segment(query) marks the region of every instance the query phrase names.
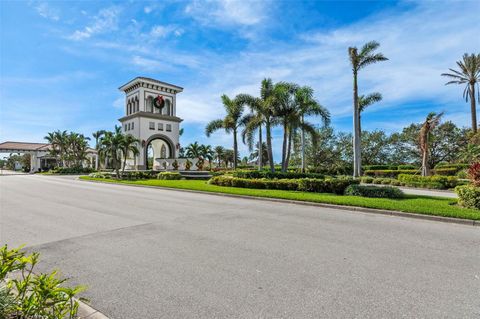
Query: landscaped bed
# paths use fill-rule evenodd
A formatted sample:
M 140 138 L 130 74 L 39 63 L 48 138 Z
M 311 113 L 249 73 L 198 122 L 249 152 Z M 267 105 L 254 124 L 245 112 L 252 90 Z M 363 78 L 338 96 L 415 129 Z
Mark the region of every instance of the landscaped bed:
M 80 176 L 82 180 L 112 183 L 150 186 L 201 191 L 207 192 L 271 198 L 294 200 L 312 202 L 380 209 L 398 211 L 421 214 L 475 220 L 480 220 L 480 210 L 463 208 L 457 205 L 457 199 L 411 195 L 405 195 L 403 199 L 370 198 L 355 196 L 350 196 L 338 195 L 327 193 L 314 193 L 295 191 L 264 189 L 254 189 L 220 186 L 208 184 L 209 182 L 193 180 L 161 180 L 157 179 L 141 180 L 118 180 L 102 178 L 95 178 L 87 176 Z

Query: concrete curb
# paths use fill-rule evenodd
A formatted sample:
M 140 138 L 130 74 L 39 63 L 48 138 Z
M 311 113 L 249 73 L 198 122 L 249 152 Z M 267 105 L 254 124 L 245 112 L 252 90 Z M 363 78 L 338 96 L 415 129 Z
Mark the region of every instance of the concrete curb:
M 79 302 L 78 317 L 80 319 L 110 319 L 110 318 L 106 316 L 99 311 L 93 308 L 85 303 L 81 301 L 77 300 Z
M 302 201 L 283 199 L 243 195 L 219 193 L 195 190 L 183 189 L 159 186 L 140 185 L 121 183 L 114 183 L 95 180 L 86 180 L 78 179 L 79 181 L 124 186 L 142 187 L 156 189 L 163 189 L 210 195 L 244 199 L 268 201 L 273 202 L 293 204 L 307 206 L 323 207 L 332 209 L 347 210 L 357 212 L 376 214 L 386 215 L 419 219 L 457 224 L 473 226 L 480 226 L 480 220 L 473 220 L 439 216 L 431 215 L 427 215 L 412 213 L 397 211 L 368 208 L 354 206 L 338 205 L 322 203 Z

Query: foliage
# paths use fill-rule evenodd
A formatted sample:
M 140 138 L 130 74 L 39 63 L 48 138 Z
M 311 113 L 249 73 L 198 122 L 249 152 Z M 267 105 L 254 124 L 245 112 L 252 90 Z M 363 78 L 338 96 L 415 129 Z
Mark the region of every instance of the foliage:
M 413 175 L 401 174 L 398 176 L 398 180 L 407 186 L 437 189 L 446 189 L 455 188 L 459 183 L 458 178 L 453 176 L 423 176 Z
M 189 171 L 191 167 L 192 163 L 191 161 L 187 159 L 185 163 L 185 170 Z
M 307 192 L 332 193 L 339 194 L 343 194 L 345 188 L 352 184 L 358 183 L 359 182 L 352 179 L 313 179 L 308 178 L 298 179 L 263 179 L 241 178 L 226 176 L 217 176 L 210 179 L 210 183 L 214 185 L 234 187 L 261 189 L 297 190 Z
M 374 178 L 373 177 L 364 176 L 362 177 L 361 177 L 360 181 L 362 182 L 360 183 L 368 184 L 372 184 L 374 180 Z
M 480 209 L 480 187 L 479 187 L 472 185 L 464 185 L 462 186 L 456 186 L 455 190 L 459 198 L 459 204 L 464 207 L 476 209 Z
M 322 174 L 313 173 L 309 173 L 287 172 L 274 172 L 268 171 L 262 170 L 264 171 L 248 170 L 237 170 L 232 173 L 234 177 L 243 178 L 254 178 L 281 179 L 291 179 L 306 178 L 310 178 L 322 179 L 326 176 Z
M 172 166 L 174 170 L 178 170 L 179 166 L 179 164 L 177 160 L 176 159 L 172 162 Z
M 404 193 L 400 189 L 393 187 L 364 186 L 358 185 L 349 185 L 345 191 L 345 195 L 358 196 L 377 198 L 400 198 L 404 197 Z
M 106 158 L 108 164 L 108 159 L 111 160 L 111 166 L 116 172 L 118 178 L 120 178 L 120 167 L 123 166 L 122 173 L 124 172 L 127 158 L 131 155 L 135 159 L 139 152 L 140 141 L 132 136 L 131 134 L 122 134 L 121 127 L 115 126 L 115 131 L 107 131 L 100 137 L 99 141 L 98 150 L 99 154 Z
M 11 170 L 15 170 L 15 163 L 17 162 L 22 165 L 22 170 L 25 172 L 29 172 L 31 167 L 31 156 L 28 154 L 21 154 L 23 155 L 17 154 L 10 154 L 10 155 L 7 159 L 5 165 L 7 169 Z
M 367 176 L 378 177 L 385 177 L 396 178 L 398 175 L 403 174 L 415 174 L 419 172 L 418 170 L 400 170 L 396 169 L 392 170 L 388 170 L 366 170 L 363 174 Z
M 209 184 L 204 181 L 187 180 L 169 181 L 153 179 L 149 180 L 130 181 L 106 179 L 93 179 L 83 175 L 80 179 L 101 181 L 109 183 L 114 183 L 163 187 L 177 189 L 183 189 L 217 193 L 267 198 L 273 198 L 340 205 L 374 208 L 423 214 L 476 220 L 480 220 L 480 213 L 478 210 L 463 208 L 453 204 L 457 203 L 457 199 L 412 195 L 407 195 L 402 199 L 369 198 L 354 196 L 339 196 L 334 194 L 324 193 L 315 193 L 292 191 L 264 189 L 255 189 L 226 187 Z
M 476 162 L 471 165 L 468 170 L 468 176 L 474 186 L 480 187 L 480 162 Z
M 78 318 L 77 315 L 79 304 L 75 297 L 84 290 L 84 287 L 78 286 L 72 288 L 64 286 L 66 279 L 60 279 L 56 270 L 50 273 L 42 273 L 36 274 L 35 268 L 39 260 L 39 253 L 34 253 L 27 255 L 21 248 L 9 249 L 5 244 L 0 250 L 0 286 L 2 299 L 8 302 L 5 306 L 0 306 L 0 318 L 32 318 L 53 319 Z M 19 276 L 8 276 L 18 270 Z
M 180 180 L 182 177 L 180 173 L 172 172 L 160 172 L 157 176 L 158 179 L 165 180 Z
M 51 145 L 49 152 L 51 156 L 55 157 L 58 161 L 58 165 L 64 167 L 81 166 L 84 159 L 86 159 L 87 152 L 89 147 L 88 142 L 91 138 L 86 137 L 82 134 L 58 130 L 53 132 L 49 132 L 45 138 Z
M 83 167 L 79 166 L 81 167 L 58 167 L 53 169 L 49 171 L 49 173 L 63 175 L 72 175 L 85 174 L 89 174 L 93 172 L 94 171 L 92 168 L 88 167 Z

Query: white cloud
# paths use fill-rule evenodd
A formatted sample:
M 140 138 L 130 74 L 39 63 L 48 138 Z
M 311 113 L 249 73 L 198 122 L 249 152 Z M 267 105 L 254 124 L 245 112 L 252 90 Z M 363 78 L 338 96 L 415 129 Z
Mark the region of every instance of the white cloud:
M 60 18 L 59 14 L 59 10 L 57 8 L 53 8 L 50 6 L 45 2 L 38 4 L 35 8 L 39 15 L 47 19 L 52 19 L 50 20 L 58 21 Z
M 113 107 L 119 109 L 123 109 L 123 108 L 125 105 L 125 99 L 124 97 L 120 97 L 116 99 L 115 99 L 113 103 L 112 102 Z
M 90 38 L 92 35 L 99 34 L 111 31 L 116 30 L 118 26 L 118 16 L 121 10 L 117 7 L 111 7 L 100 10 L 98 14 L 93 17 L 93 22 L 82 29 L 74 31 L 68 38 L 76 41 Z
M 269 1 L 263 1 L 247 0 L 243 1 L 233 0 L 213 0 L 205 1 L 193 0 L 190 4 L 185 7 L 185 12 L 201 23 L 208 25 L 212 24 L 225 25 L 239 25 L 250 26 L 258 24 L 267 17 L 264 16 L 265 8 L 269 5 Z
M 164 25 L 166 26 L 160 25 L 156 25 L 154 26 L 153 26 L 149 34 L 149 37 L 156 38 L 164 38 L 171 34 L 175 35 L 176 37 L 180 36 L 184 33 L 183 29 L 178 27 L 175 25 Z

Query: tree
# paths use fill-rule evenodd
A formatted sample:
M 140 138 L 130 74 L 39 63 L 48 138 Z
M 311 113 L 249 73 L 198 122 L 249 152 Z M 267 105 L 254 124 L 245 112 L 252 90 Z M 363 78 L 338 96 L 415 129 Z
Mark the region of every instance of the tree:
M 225 148 L 222 146 L 216 146 L 214 149 L 214 153 L 215 159 L 217 160 L 218 166 L 216 167 L 220 167 L 225 153 Z
M 123 136 L 121 132 L 121 127 L 115 126 L 115 131 L 113 132 L 107 131 L 104 135 L 100 140 L 100 152 L 105 155 L 106 159 L 110 158 L 112 161 L 112 165 L 116 173 L 118 179 L 120 176 L 119 172 L 121 160 Z
M 194 158 L 201 159 L 202 157 L 202 152 L 201 145 L 197 142 L 195 142 L 188 145 L 185 150 L 185 153 L 188 158 Z
M 353 128 L 354 160 L 353 164 L 354 168 L 353 176 L 358 178 L 361 174 L 361 152 L 360 113 L 358 87 L 358 72 L 365 67 L 371 64 L 383 61 L 388 60 L 383 54 L 374 52 L 380 45 L 378 42 L 372 41 L 367 43 L 359 50 L 355 47 L 349 47 L 348 51 L 353 73 Z
M 96 161 L 95 166 L 96 169 L 98 169 L 100 159 L 98 154 L 100 138 L 105 134 L 105 130 L 100 130 L 93 133 L 92 134 L 92 135 L 95 140 L 95 148 L 97 151 L 97 155 L 95 161 Z
M 456 61 L 457 65 L 460 70 L 448 69 L 453 73 L 444 73 L 440 75 L 453 79 L 445 84 L 456 84 L 465 85 L 463 96 L 467 103 L 470 98 L 471 110 L 472 129 L 475 134 L 477 130 L 476 101 L 475 96 L 475 85 L 479 90 L 480 74 L 480 54 L 474 54 L 468 55 L 466 52 L 463 56 L 462 61 Z M 480 89 L 477 93 L 477 98 L 480 103 Z
M 361 124 L 361 115 L 365 109 L 369 106 L 373 105 L 373 104 L 381 101 L 383 97 L 380 93 L 376 92 L 368 95 L 367 96 L 363 95 L 359 96 L 359 101 L 358 99 L 359 107 L 359 123 L 358 121 L 359 126 L 359 130 L 360 134 L 362 133 Z M 361 141 L 361 137 L 360 135 L 360 139 Z
M 428 161 L 429 151 L 429 143 L 431 136 L 431 132 L 434 128 L 438 126 L 443 115 L 443 112 L 438 114 L 432 112 L 428 114 L 426 119 L 422 125 L 420 131 L 419 139 L 420 149 L 422 153 L 422 176 L 430 176 L 430 169 Z
M 125 171 L 126 163 L 127 158 L 129 153 L 133 153 L 132 154 L 135 160 L 135 158 L 139 153 L 138 146 L 140 142 L 140 140 L 136 138 L 132 135 L 130 134 L 126 134 L 128 135 L 123 135 L 123 137 L 121 141 L 120 142 L 120 148 L 123 155 L 123 160 L 122 173 Z
M 226 133 L 233 133 L 233 137 L 234 139 L 233 143 L 234 153 L 233 164 L 235 170 L 237 167 L 238 152 L 237 133 L 239 128 L 242 124 L 242 116 L 244 109 L 244 105 L 237 100 L 239 99 L 231 99 L 226 95 L 221 95 L 222 102 L 227 114 L 223 119 L 214 120 L 207 124 L 205 131 L 208 138 L 213 132 L 214 132 L 220 129 L 224 129 Z
M 268 161 L 270 165 L 270 170 L 274 172 L 274 166 L 272 144 L 272 136 L 271 129 L 276 124 L 273 112 L 273 105 L 274 99 L 273 92 L 274 86 L 272 80 L 266 78 L 261 82 L 260 93 L 260 97 L 256 97 L 246 94 L 239 94 L 237 97 L 240 103 L 250 106 L 251 114 L 246 115 L 243 120 L 245 128 L 242 134 L 243 141 L 249 146 L 249 150 L 252 151 L 254 134 L 258 129 L 258 145 L 262 145 L 262 127 L 265 126 L 266 140 Z M 259 168 L 260 170 L 262 167 L 262 163 L 264 162 L 262 153 L 260 153 L 258 158 Z
M 260 151 L 259 149 L 259 145 L 257 142 L 255 146 L 256 146 L 255 151 L 254 149 L 252 153 L 250 153 L 249 158 L 251 160 L 256 160 L 258 163 L 259 158 L 260 155 L 261 157 L 262 161 L 260 165 L 261 169 L 262 168 L 268 163 L 268 153 L 267 146 L 265 142 L 263 142 L 262 145 L 261 152 L 261 156 L 260 154 L 259 156 Z
M 203 143 L 200 147 L 200 150 L 202 158 L 208 160 L 210 169 L 211 169 L 212 165 L 212 162 L 214 158 L 215 154 L 214 150 L 212 149 L 211 145 L 203 145 Z

